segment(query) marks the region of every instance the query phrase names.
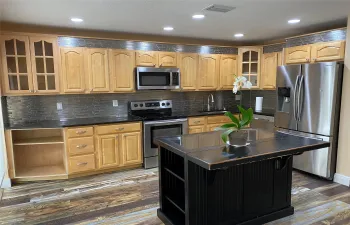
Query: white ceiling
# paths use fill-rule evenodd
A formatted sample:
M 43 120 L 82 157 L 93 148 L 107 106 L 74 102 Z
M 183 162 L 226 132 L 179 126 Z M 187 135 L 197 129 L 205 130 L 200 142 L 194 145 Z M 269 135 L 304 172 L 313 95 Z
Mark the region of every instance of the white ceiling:
M 92 0 L 0 0 L 2 10 L 0 14 L 0 20 L 22 23 L 98 30 L 175 36 L 236 41 L 233 34 L 241 32 L 246 36 L 239 41 L 262 41 L 297 35 L 307 31 L 315 31 L 325 28 L 337 27 L 346 25 L 346 18 L 350 13 L 350 0 L 220 0 Z M 227 13 L 205 12 L 201 10 L 214 3 L 237 7 L 232 11 Z M 206 18 L 197 22 L 190 17 L 196 13 L 204 13 Z M 70 21 L 70 17 L 79 17 L 84 19 L 84 23 L 76 24 Z M 301 19 L 301 23 L 293 25 L 288 24 L 287 19 L 297 18 Z M 169 32 L 163 31 L 163 26 L 173 26 L 175 31 Z

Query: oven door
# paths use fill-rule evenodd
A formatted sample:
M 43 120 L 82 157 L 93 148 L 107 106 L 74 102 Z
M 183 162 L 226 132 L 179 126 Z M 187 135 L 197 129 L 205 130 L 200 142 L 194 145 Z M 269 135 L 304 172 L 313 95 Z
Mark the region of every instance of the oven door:
M 170 89 L 179 89 L 180 87 L 180 76 L 179 69 L 175 68 L 155 68 L 141 67 L 137 67 L 136 72 L 137 89 L 139 90 Z
M 158 147 L 152 142 L 155 138 L 163 136 L 173 136 L 178 135 L 187 134 L 188 130 L 188 126 L 187 119 L 186 118 L 182 119 L 167 120 L 159 121 L 152 121 L 144 122 L 144 131 L 143 135 L 144 135 L 143 141 L 144 147 L 143 145 L 144 153 L 144 162 L 145 168 L 149 168 L 154 167 L 155 161 L 158 163 Z M 148 160 L 153 162 L 151 163 L 147 163 Z M 149 165 L 151 164 L 154 166 Z

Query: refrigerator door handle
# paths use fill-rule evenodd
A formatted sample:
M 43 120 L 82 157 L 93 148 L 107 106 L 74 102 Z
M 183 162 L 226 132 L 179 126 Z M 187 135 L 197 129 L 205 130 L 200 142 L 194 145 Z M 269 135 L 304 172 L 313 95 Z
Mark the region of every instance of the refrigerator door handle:
M 297 114 L 298 112 L 297 95 L 298 85 L 300 76 L 299 74 L 296 79 L 295 85 L 294 88 L 294 94 L 293 99 L 294 107 L 293 105 L 294 118 L 297 122 L 298 120 Z
M 301 117 L 300 119 L 301 115 L 302 106 L 301 99 L 301 92 L 303 88 L 304 76 L 302 75 L 301 74 L 300 79 L 298 90 L 297 104 L 298 106 L 297 117 L 297 121 L 299 121 L 300 123 Z

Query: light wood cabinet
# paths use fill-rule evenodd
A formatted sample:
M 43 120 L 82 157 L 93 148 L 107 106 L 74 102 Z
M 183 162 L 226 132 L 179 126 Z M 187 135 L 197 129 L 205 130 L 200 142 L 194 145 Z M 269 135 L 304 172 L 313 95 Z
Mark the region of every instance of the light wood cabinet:
M 84 53 L 85 57 L 85 73 L 87 74 L 88 80 L 88 92 L 109 92 L 110 88 L 109 87 L 110 78 L 109 80 L 108 54 L 108 50 L 106 49 L 94 48 L 87 48 Z
M 152 51 L 136 51 L 136 66 L 153 67 L 157 67 L 158 63 L 158 52 Z
M 85 92 L 85 76 L 84 71 L 84 48 L 61 48 L 61 71 L 62 69 L 61 75 L 63 90 L 63 92 L 68 93 L 81 93 Z
M 121 157 L 120 146 L 119 139 L 120 141 L 119 135 L 102 135 L 98 136 L 98 142 L 99 168 L 114 167 L 118 166 L 122 163 Z
M 215 131 L 215 128 L 222 126 L 224 124 L 219 123 L 221 124 L 213 124 L 207 125 L 207 129 L 206 129 L 208 132 L 213 131 Z
M 197 78 L 198 88 L 198 90 L 213 90 L 217 89 L 217 86 L 219 74 L 219 63 L 220 63 L 219 59 L 220 59 L 219 55 L 214 55 L 212 54 L 206 55 L 203 54 L 199 56 L 199 66 Z
M 159 67 L 176 67 L 177 65 L 177 61 L 176 52 L 159 52 L 158 55 L 159 60 L 158 63 Z
M 186 90 L 196 90 L 197 88 L 197 79 L 198 59 L 198 54 L 190 53 L 179 53 L 178 56 L 178 67 L 180 68 L 181 78 L 181 89 Z
M 219 87 L 218 89 L 226 90 L 230 90 L 233 89 L 233 84 L 235 79 L 234 75 L 238 76 L 237 75 L 237 56 L 235 55 L 221 55 L 220 58 L 220 70 Z
M 311 61 L 314 62 L 329 61 L 336 60 L 340 60 L 344 59 L 345 53 L 345 41 L 333 41 L 335 42 L 331 42 L 317 43 L 312 45 L 311 56 Z
M 131 164 L 135 164 L 142 163 L 142 152 L 140 151 L 141 147 L 141 133 L 139 132 L 135 132 L 131 133 L 125 133 L 121 134 L 121 143 L 123 154 L 123 162 L 122 164 L 126 166 Z
M 275 89 L 276 87 L 277 65 L 278 67 L 278 53 L 276 52 L 272 53 L 269 53 L 263 54 L 262 61 L 262 68 L 261 81 L 261 85 L 260 87 L 264 89 Z
M 134 75 L 135 61 L 135 51 L 119 50 L 110 50 L 109 54 L 110 58 L 109 60 L 110 68 L 110 72 L 111 72 L 110 76 L 112 87 L 112 91 L 117 92 L 133 92 L 135 89 Z
M 303 46 L 299 46 L 287 48 L 285 50 L 285 62 L 286 64 L 301 63 L 306 63 L 310 62 L 311 54 L 311 46 L 309 45 L 305 45 Z
M 91 155 L 86 155 L 70 157 L 68 161 L 68 168 L 69 174 L 92 171 L 96 169 L 95 159 L 95 155 L 93 154 L 89 154 Z
M 239 48 L 239 63 L 238 74 L 239 76 L 243 76 L 252 83 L 252 88 L 259 88 L 260 82 L 260 63 L 262 48 L 260 47 L 242 47 L 244 48 Z
M 196 126 L 189 126 L 189 134 L 200 133 L 205 132 L 206 130 L 206 126 L 204 125 L 200 125 Z
M 190 117 L 188 120 L 188 129 L 189 127 L 188 133 L 190 134 L 206 132 L 214 131 L 215 129 L 216 128 L 221 126 L 226 123 L 230 123 L 231 122 L 230 118 L 227 117 L 223 115 L 215 115 L 211 116 Z M 233 115 L 237 117 L 238 117 L 238 114 Z

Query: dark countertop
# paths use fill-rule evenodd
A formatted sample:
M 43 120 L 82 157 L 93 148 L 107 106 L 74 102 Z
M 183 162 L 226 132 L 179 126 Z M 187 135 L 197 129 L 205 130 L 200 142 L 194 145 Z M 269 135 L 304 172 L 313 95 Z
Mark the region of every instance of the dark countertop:
M 309 138 L 296 136 L 275 131 L 271 132 L 263 129 L 249 129 L 249 145 L 245 147 L 235 148 L 224 144 L 221 139 L 221 131 L 201 133 L 199 134 L 190 134 L 186 135 L 160 138 L 155 141 L 157 144 L 183 157 L 187 156 L 188 160 L 193 162 L 208 170 L 223 169 L 231 166 L 259 161 L 282 156 L 300 154 L 305 151 L 309 151 L 330 146 L 331 143 Z

